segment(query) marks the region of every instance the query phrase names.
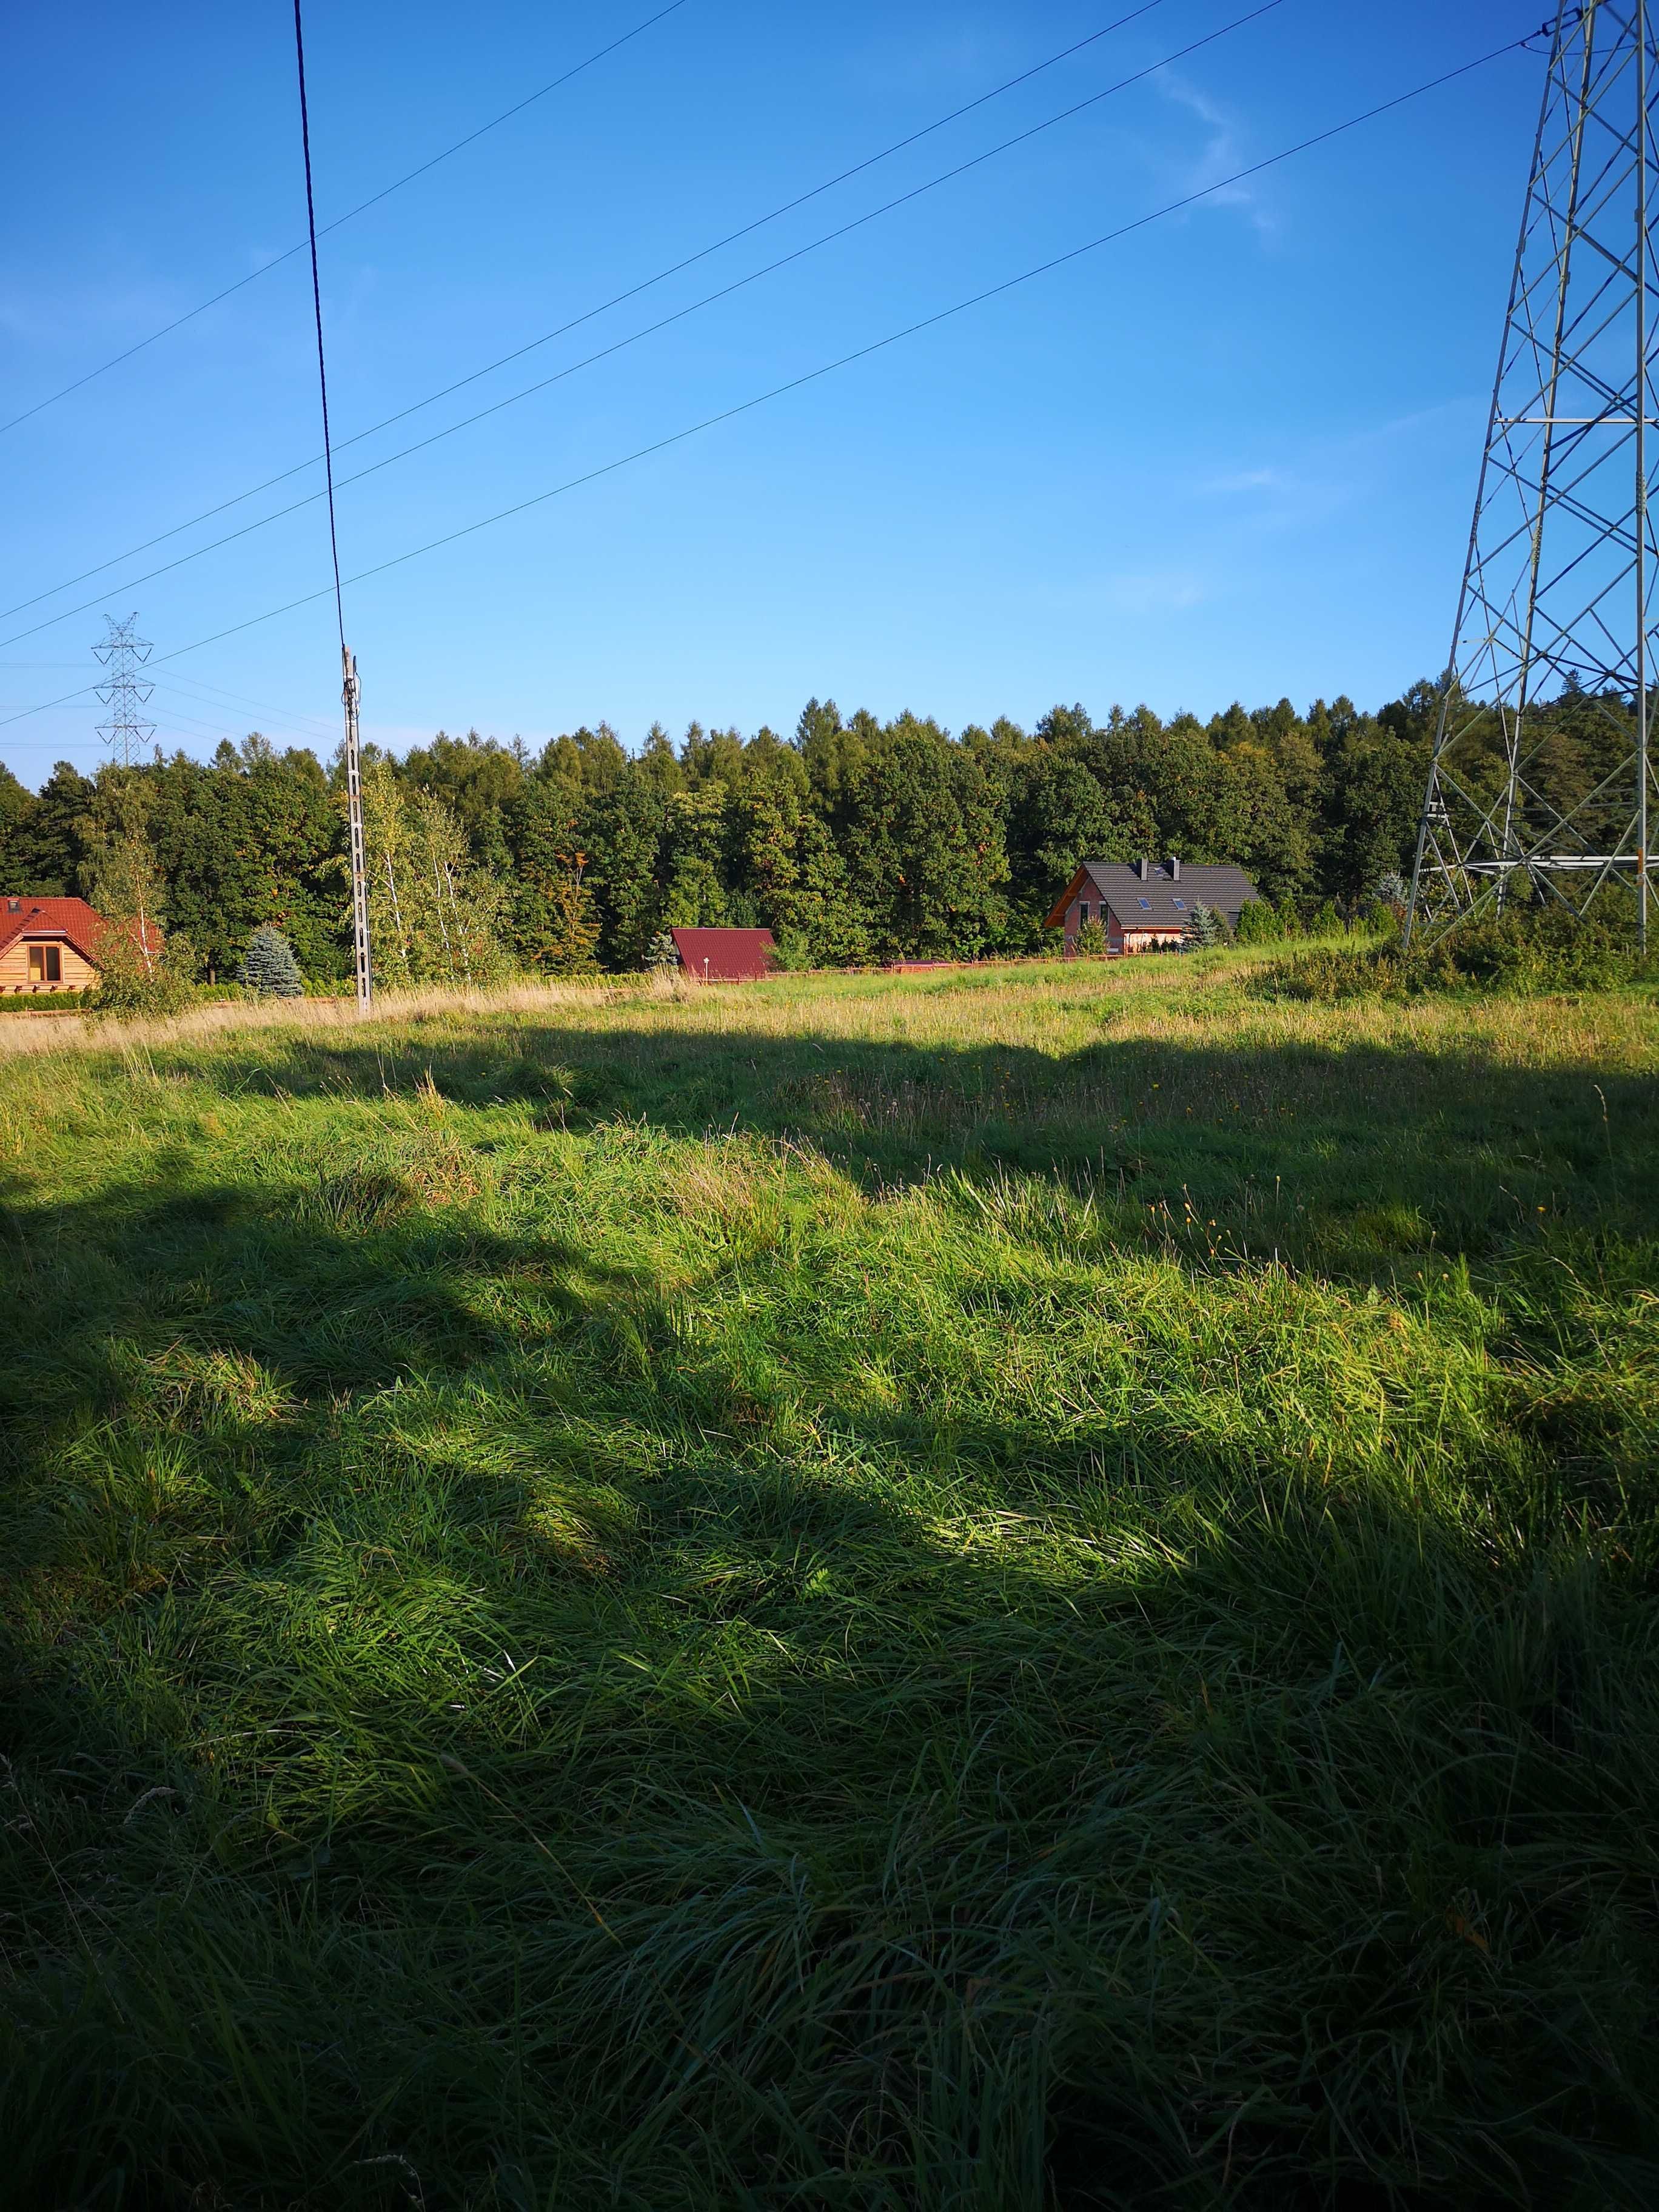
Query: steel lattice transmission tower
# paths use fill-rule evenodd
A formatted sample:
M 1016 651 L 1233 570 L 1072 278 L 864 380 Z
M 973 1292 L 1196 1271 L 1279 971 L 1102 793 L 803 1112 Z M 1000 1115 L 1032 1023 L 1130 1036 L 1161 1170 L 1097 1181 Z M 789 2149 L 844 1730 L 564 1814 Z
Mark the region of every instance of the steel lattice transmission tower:
M 143 719 L 141 711 L 153 695 L 153 684 L 138 672 L 152 649 L 149 642 L 136 637 L 137 613 L 118 623 L 112 617 L 105 617 L 107 635 L 91 648 L 109 672 L 108 681 L 97 688 L 97 696 L 108 709 L 109 720 L 97 726 L 98 733 L 123 766 L 131 766 L 134 750 L 155 735 L 155 725 Z
M 1655 595 L 1659 559 L 1647 497 L 1659 327 L 1650 215 L 1659 210 L 1654 106 L 1659 76 L 1649 0 L 1590 0 L 1563 12 L 1552 30 L 1547 81 L 1507 311 L 1468 557 L 1421 821 L 1408 927 L 1431 932 L 1523 897 L 1581 917 L 1594 902 L 1633 908 L 1645 942 L 1649 902 L 1648 823 L 1656 788 L 1649 732 L 1656 666 Z

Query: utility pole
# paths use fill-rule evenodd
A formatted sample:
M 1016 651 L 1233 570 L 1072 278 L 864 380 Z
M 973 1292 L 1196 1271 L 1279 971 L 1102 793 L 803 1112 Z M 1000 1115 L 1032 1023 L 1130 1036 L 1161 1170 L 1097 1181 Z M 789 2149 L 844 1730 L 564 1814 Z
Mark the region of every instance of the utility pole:
M 1586 0 L 1555 19 L 1466 562 L 1420 823 L 1407 934 L 1431 933 L 1520 900 L 1579 920 L 1596 902 L 1626 903 L 1645 947 L 1650 909 L 1649 829 L 1654 774 L 1650 728 L 1659 551 L 1648 498 L 1648 439 L 1659 391 L 1659 282 L 1650 228 L 1659 173 L 1655 106 L 1659 87 L 1652 0 Z
M 150 642 L 136 638 L 137 613 L 118 623 L 112 617 L 105 617 L 107 635 L 92 647 L 94 656 L 109 669 L 109 681 L 97 688 L 97 696 L 109 710 L 109 720 L 97 726 L 97 732 L 125 768 L 132 766 L 134 750 L 155 735 L 155 725 L 142 718 L 141 710 L 153 695 L 153 684 L 137 673 L 152 650 Z
M 344 760 L 347 788 L 350 866 L 352 881 L 354 945 L 356 1001 L 360 1012 L 369 1010 L 373 992 L 367 888 L 367 877 L 362 793 L 359 724 L 360 686 L 354 654 L 342 644 L 345 732 Z
M 333 588 L 341 655 L 350 871 L 352 878 L 354 955 L 356 1004 L 360 1014 L 368 1012 L 373 993 L 359 736 L 360 687 L 355 657 L 346 645 L 337 533 L 309 132 L 301 0 L 295 0 L 295 39 L 306 194 Z

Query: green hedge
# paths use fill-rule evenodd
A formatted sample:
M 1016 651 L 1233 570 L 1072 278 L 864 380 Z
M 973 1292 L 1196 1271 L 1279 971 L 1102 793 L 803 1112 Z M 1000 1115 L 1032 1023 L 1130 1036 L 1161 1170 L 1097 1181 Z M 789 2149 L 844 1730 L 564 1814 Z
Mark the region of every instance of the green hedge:
M 1351 952 L 1343 947 L 1315 947 L 1261 970 L 1256 987 L 1268 996 L 1328 1002 L 1362 997 L 1403 998 L 1426 993 L 1473 988 L 1535 995 L 1565 990 L 1609 988 L 1650 979 L 1659 973 L 1659 959 L 1641 954 L 1626 916 L 1614 913 L 1576 921 L 1565 914 L 1522 907 L 1502 917 L 1490 915 L 1455 927 L 1443 935 L 1410 947 L 1388 942 Z
M 83 1006 L 88 995 L 85 991 L 29 992 L 0 994 L 0 1012 L 30 1012 L 64 1011 Z

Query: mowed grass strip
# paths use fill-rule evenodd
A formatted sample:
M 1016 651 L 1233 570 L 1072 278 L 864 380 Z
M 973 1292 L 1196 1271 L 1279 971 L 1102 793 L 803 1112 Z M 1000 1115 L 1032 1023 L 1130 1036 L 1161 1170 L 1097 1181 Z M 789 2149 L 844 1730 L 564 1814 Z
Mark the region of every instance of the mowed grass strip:
M 1659 2196 L 1659 1112 L 1650 997 L 1297 1008 L 1252 996 L 1243 961 L 782 981 L 735 992 L 574 991 L 336 1022 L 217 1025 L 33 1051 L 0 1070 L 13 1342 L 0 1385 L 5 1764 L 0 1770 L 0 2150 L 20 2206 L 844 2207 L 1645 2205 Z

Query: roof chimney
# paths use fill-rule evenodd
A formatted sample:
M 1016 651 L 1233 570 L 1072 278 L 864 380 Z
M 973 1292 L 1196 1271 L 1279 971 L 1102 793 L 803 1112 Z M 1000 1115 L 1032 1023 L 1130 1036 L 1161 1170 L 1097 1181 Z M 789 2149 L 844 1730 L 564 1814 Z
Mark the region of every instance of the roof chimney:
M 1149 879 L 1150 872 L 1150 859 L 1143 854 L 1136 862 L 1136 870 L 1139 879 L 1144 882 Z
M 1178 856 L 1172 854 L 1169 857 L 1168 866 L 1171 880 L 1179 881 L 1181 878 L 1181 862 Z

